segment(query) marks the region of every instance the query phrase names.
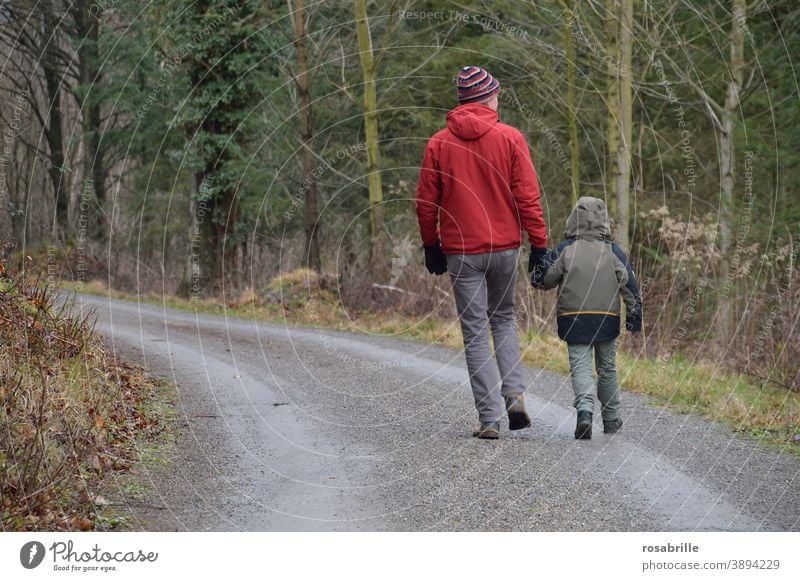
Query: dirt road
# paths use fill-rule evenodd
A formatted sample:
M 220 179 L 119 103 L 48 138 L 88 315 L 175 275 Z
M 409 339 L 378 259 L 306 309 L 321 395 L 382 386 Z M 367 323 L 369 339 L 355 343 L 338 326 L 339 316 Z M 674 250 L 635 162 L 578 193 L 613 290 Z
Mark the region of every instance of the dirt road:
M 575 441 L 571 390 L 567 378 L 528 368 L 528 406 L 534 426 L 520 432 L 505 432 L 498 442 L 470 438 L 475 418 L 462 352 L 391 338 L 350 334 L 201 315 L 99 297 L 78 296 L 76 307 L 96 309 L 98 330 L 119 355 L 173 381 L 178 387 L 180 436 L 171 467 L 141 474 L 150 489 L 146 501 L 127 508 L 134 527 L 149 530 L 736 530 L 800 530 L 800 461 L 697 417 L 671 414 L 636 395 L 623 394 L 624 429 L 617 435 L 605 436 L 598 418 L 592 441 Z

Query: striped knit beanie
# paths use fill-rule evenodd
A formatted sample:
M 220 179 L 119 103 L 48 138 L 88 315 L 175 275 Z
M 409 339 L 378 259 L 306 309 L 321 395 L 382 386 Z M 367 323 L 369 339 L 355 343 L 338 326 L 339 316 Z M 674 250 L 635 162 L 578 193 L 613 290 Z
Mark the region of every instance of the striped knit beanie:
M 496 79 L 483 68 L 474 66 L 461 67 L 456 79 L 458 99 L 461 104 L 483 101 L 500 92 L 500 84 Z

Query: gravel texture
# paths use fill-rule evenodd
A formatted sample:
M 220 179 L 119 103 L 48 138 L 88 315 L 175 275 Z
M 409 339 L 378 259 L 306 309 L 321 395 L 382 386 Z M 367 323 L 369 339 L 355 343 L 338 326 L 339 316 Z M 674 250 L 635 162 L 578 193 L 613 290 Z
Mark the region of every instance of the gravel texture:
M 77 307 L 96 309 L 98 329 L 118 354 L 171 380 L 178 386 L 180 438 L 169 467 L 144 470 L 137 477 L 150 487 L 145 502 L 131 502 L 125 512 L 136 528 L 147 530 L 338 530 L 597 531 L 800 530 L 800 505 L 797 501 L 800 463 L 795 457 L 734 434 L 731 430 L 695 416 L 671 414 L 641 395 L 622 394 L 624 427 L 617 435 L 604 435 L 598 412 L 592 441 L 575 441 L 571 389 L 567 378 L 529 368 L 527 403 L 534 426 L 517 432 L 503 431 L 499 441 L 482 441 L 469 436 L 476 420 L 463 357 L 463 352 L 393 338 L 296 328 L 184 312 L 97 297 L 79 296 Z

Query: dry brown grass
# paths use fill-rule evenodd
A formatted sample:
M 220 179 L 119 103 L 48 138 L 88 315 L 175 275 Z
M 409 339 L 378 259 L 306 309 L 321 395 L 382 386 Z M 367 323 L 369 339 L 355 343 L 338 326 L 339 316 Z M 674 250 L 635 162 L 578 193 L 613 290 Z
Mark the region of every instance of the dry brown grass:
M 157 398 L 157 385 L 140 371 L 117 360 L 105 351 L 94 335 L 88 319 L 73 318 L 56 303 L 52 287 L 19 275 L 9 275 L 0 267 L 0 528 L 5 531 L 20 530 L 92 530 L 98 513 L 95 503 L 104 475 L 113 470 L 127 470 L 136 459 L 135 440 L 156 437 L 163 429 L 151 403 Z

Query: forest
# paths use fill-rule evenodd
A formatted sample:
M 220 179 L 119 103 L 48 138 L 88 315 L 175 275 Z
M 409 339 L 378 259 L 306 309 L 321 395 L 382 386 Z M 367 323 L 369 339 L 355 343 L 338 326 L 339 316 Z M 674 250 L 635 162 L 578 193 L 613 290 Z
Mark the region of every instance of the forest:
M 414 210 L 415 189 L 425 145 L 457 103 L 453 76 L 465 64 L 485 67 L 501 82 L 499 117 L 525 134 L 539 179 L 550 239 L 557 242 L 574 201 L 584 194 L 605 199 L 613 216 L 615 240 L 630 254 L 644 293 L 645 331 L 642 339 L 626 338 L 626 348 L 653 359 L 705 360 L 746 375 L 760 384 L 800 391 L 800 274 L 800 98 L 797 60 L 800 55 L 800 6 L 792 0 L 582 0 L 338 1 L 154 0 L 145 4 L 112 0 L 3 0 L 0 7 L 2 149 L 0 164 L 0 256 L 11 268 L 39 273 L 51 282 L 97 280 L 117 291 L 236 303 L 244 296 L 270 301 L 270 280 L 291 272 L 315 273 L 347 310 L 452 317 L 449 281 L 426 274 Z M 554 296 L 535 292 L 520 275 L 519 323 L 524 332 L 552 332 Z M 519 262 L 524 273 L 527 249 Z

